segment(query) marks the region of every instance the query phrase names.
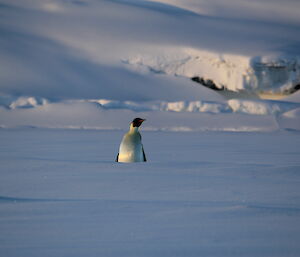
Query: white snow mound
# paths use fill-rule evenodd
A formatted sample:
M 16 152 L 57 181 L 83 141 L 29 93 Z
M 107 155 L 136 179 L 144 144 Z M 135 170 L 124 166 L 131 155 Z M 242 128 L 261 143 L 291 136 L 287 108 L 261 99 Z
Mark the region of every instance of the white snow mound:
M 229 108 L 230 107 L 231 108 L 233 112 L 237 112 L 242 113 L 257 115 L 275 115 L 284 113 L 300 107 L 299 103 L 284 102 L 276 101 L 272 101 L 246 100 L 232 99 L 228 101 Z
M 29 108 L 36 107 L 38 106 L 47 104 L 48 102 L 47 100 L 43 98 L 29 97 L 20 97 L 15 100 L 16 101 L 11 102 L 11 103 L 9 106 L 10 109 L 23 108 Z
M 218 89 L 222 90 L 226 89 L 231 91 L 238 92 L 243 91 L 256 94 L 261 97 L 270 98 L 274 95 L 280 95 L 284 96 L 292 93 L 296 91 L 300 84 L 300 57 L 276 56 L 265 56 L 255 57 L 232 54 L 222 54 L 215 52 L 211 52 L 188 48 L 171 49 L 166 53 L 158 53 L 158 55 L 138 55 L 123 62 L 132 65 L 136 70 L 144 71 L 145 68 L 152 72 L 178 76 L 183 76 L 188 78 L 199 77 L 205 81 L 209 80 L 213 82 Z

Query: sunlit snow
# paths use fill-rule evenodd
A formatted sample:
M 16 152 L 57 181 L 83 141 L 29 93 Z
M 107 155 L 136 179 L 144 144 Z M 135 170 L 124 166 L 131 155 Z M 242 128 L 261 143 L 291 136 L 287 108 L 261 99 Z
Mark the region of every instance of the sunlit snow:
M 299 147 L 300 115 L 300 2 L 294 0 L 72 0 L 0 0 L 0 256 L 7 257 L 200 257 L 300 257 Z M 124 164 L 114 162 L 124 132 L 128 130 L 130 122 L 137 117 L 147 118 L 140 129 L 148 162 Z

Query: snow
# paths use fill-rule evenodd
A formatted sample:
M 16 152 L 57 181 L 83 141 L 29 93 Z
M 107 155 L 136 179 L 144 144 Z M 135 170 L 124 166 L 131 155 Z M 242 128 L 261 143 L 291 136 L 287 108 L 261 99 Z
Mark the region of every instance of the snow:
M 191 131 L 214 130 L 273 130 L 285 128 L 300 129 L 299 115 L 282 115 L 286 112 L 294 113 L 300 102 L 299 94 L 293 93 L 300 84 L 299 65 L 299 32 L 300 21 L 296 12 L 299 2 L 290 0 L 283 6 L 277 0 L 267 1 L 228 1 L 225 7 L 223 1 L 182 1 L 178 0 L 150 1 L 129 0 L 125 1 L 65 1 L 61 0 L 43 1 L 32 0 L 28 2 L 1 0 L 0 10 L 1 14 L 0 25 L 2 35 L 0 49 L 0 127 L 25 127 L 122 129 L 136 116 L 149 116 L 153 122 L 148 130 L 182 130 Z M 206 81 L 210 80 L 223 91 L 214 91 L 192 81 L 195 76 Z M 264 115 L 269 122 L 267 126 L 259 117 L 240 117 Z M 282 99 L 278 103 L 258 98 Z M 274 125 L 274 119 L 280 119 L 280 124 Z M 190 122 L 193 112 L 194 125 Z
M 228 101 L 228 104 L 233 111 L 235 112 L 239 112 L 249 114 L 263 115 L 272 114 L 276 115 L 281 114 L 300 107 L 299 103 L 295 103 L 278 101 L 260 101 L 246 100 L 232 99 Z
M 299 3 L 293 0 L 286 1 L 284 7 L 278 0 L 264 1 L 227 1 L 225 7 L 223 1 L 139 1 L 135 0 L 119 1 L 98 1 L 94 0 L 78 1 L 49 0 L 45 1 L 31 0 L 26 3 L 19 1 L 1 0 L 1 29 L 2 33 L 0 53 L 0 61 L 2 69 L 0 75 L 1 82 L 0 91 L 5 94 L 39 97 L 51 100 L 77 98 L 91 99 L 102 98 L 116 100 L 194 100 L 203 99 L 203 91 L 195 87 L 185 79 L 173 78 L 177 74 L 186 78 L 195 75 L 212 80 L 220 87 L 224 86 L 233 91 L 255 91 L 256 93 L 287 94 L 299 83 L 299 32 L 300 20 L 297 14 Z M 168 76 L 159 76 L 128 64 L 140 65 L 150 67 L 152 71 L 166 73 Z
M 158 73 L 163 73 L 171 75 L 177 75 L 189 78 L 197 77 L 213 81 L 217 88 L 230 90 L 235 92 L 244 91 L 266 97 L 266 94 L 281 94 L 284 96 L 294 92 L 294 88 L 300 84 L 300 59 L 297 57 L 279 56 L 265 56 L 261 57 L 245 56 L 229 54 L 221 54 L 219 53 L 193 49 L 184 49 L 176 48 L 176 55 L 172 52 L 167 54 L 159 53 L 158 56 L 153 55 L 145 56 L 142 55 L 131 58 L 125 62 L 135 67 L 139 70 L 143 70 L 144 67 L 153 72 Z
M 19 97 L 9 105 L 10 110 L 11 109 L 22 108 L 28 108 L 35 107 L 39 105 L 42 105 L 47 104 L 47 100 L 45 99 L 38 99 L 34 97 Z
M 10 257 L 93 256 L 117 257 L 176 256 L 250 256 L 299 256 L 299 170 L 300 92 L 300 35 L 299 0 L 257 0 L 103 0 L 31 0 L 23 1 L 0 0 L 0 176 L 0 256 Z M 120 142 L 130 123 L 136 117 L 147 118 L 141 129 L 148 163 L 120 164 L 114 162 Z M 195 80 L 214 85 L 218 91 L 199 84 Z
M 206 15 L 212 17 L 233 18 L 238 19 L 245 18 L 243 19 L 282 23 L 285 24 L 299 24 L 299 18 L 297 10 L 300 6 L 299 2 L 294 0 L 290 0 L 286 1 L 286 5 L 282 5 L 282 1 L 268 1 L 254 0 L 250 2 L 241 0 L 227 0 L 226 3 L 221 0 L 213 0 L 209 1 L 205 0 L 150 0 L 157 2 L 173 5 L 199 14 Z
M 216 131 L 271 131 L 289 129 L 293 129 L 300 130 L 300 116 L 297 114 L 300 107 L 300 103 L 292 99 L 288 101 L 247 99 L 237 99 L 208 101 L 204 100 L 192 101 L 126 101 L 103 99 L 92 99 L 68 100 L 53 102 L 43 99 L 31 97 L 21 97 L 13 99 L 6 98 L 1 101 L 3 108 L 0 107 L 0 126 L 4 128 L 30 127 L 53 128 L 77 128 L 88 129 L 113 130 L 126 129 L 131 121 L 136 117 L 143 117 L 149 119 L 149 123 L 144 124 L 146 130 L 165 131 L 205 131 L 209 130 Z
M 0 254 L 7 257 L 64 256 L 165 256 L 299 256 L 300 250 L 298 242 L 300 234 L 299 223 L 300 204 L 299 199 L 299 132 L 286 131 L 267 133 L 200 132 L 146 132 L 141 128 L 148 163 L 119 164 L 114 161 L 124 131 L 24 129 L 0 129 L 1 144 L 0 149 L 1 172 L 0 189 Z

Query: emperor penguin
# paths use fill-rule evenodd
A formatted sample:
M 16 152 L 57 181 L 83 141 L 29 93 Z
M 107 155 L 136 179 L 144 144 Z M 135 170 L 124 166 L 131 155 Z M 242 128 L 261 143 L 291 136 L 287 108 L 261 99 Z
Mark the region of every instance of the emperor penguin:
M 146 158 L 141 138 L 141 134 L 139 132 L 139 128 L 141 125 L 145 120 L 146 119 L 136 118 L 131 122 L 129 131 L 124 135 L 119 148 L 119 152 L 116 159 L 116 162 L 127 162 L 125 163 L 134 162 L 146 162 Z

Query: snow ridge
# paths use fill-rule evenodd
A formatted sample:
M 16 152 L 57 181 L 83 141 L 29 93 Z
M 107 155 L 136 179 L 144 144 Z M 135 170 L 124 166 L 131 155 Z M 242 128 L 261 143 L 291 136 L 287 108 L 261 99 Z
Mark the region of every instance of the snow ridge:
M 190 78 L 197 77 L 213 81 L 217 88 L 221 90 L 225 89 L 236 92 L 243 91 L 256 94 L 265 98 L 270 98 L 274 95 L 281 96 L 285 96 L 298 90 L 300 86 L 300 58 L 287 56 L 260 56 L 256 57 L 235 55 L 231 54 L 222 54 L 189 48 L 177 49 L 176 55 L 173 50 L 169 53 L 160 53 L 156 56 L 151 55 L 139 55 L 126 59 L 123 63 L 130 64 L 138 70 L 143 70 L 147 69 L 151 72 L 160 73 L 177 76 L 182 76 Z
M 256 100 L 232 99 L 223 102 L 207 101 L 200 100 L 196 101 L 174 101 L 170 102 L 166 101 L 145 101 L 141 102 L 131 101 L 124 101 L 104 99 L 84 99 L 80 100 L 68 100 L 59 102 L 62 104 L 71 104 L 80 106 L 80 104 L 96 104 L 101 110 L 111 110 L 115 109 L 126 110 L 130 110 L 136 112 L 151 112 L 155 111 L 170 112 L 176 112 L 209 113 L 213 114 L 230 113 L 241 113 L 251 115 L 275 115 L 287 112 L 300 108 L 300 103 L 268 100 Z M 11 102 L 0 101 L 0 105 L 1 105 L 11 110 L 20 109 L 35 108 L 50 105 L 57 104 L 59 103 L 52 103 L 46 99 L 34 97 L 21 97 L 11 100 Z

